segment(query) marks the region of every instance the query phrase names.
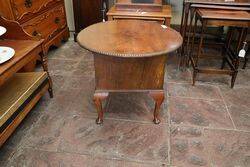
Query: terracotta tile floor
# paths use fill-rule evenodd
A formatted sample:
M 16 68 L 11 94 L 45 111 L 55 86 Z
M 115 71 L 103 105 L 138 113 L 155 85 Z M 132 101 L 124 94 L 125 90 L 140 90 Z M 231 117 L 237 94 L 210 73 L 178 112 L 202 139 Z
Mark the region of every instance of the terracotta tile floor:
M 250 167 L 250 69 L 240 70 L 234 90 L 229 87 L 230 77 L 224 76 L 199 75 L 199 80 L 194 88 L 191 84 L 191 70 L 181 71 L 177 69 L 175 55 L 169 56 L 166 69 L 166 78 L 165 83 L 166 97 L 161 114 L 162 122 L 159 126 L 152 123 L 152 113 L 154 106 L 152 99 L 146 94 L 139 94 L 135 93 L 129 94 L 111 94 L 106 103 L 105 123 L 101 126 L 95 125 L 96 112 L 92 100 L 92 96 L 94 89 L 94 75 L 92 55 L 88 51 L 81 49 L 74 41 L 69 41 L 60 48 L 49 52 L 49 68 L 54 84 L 55 97 L 51 100 L 46 94 L 0 150 L 0 166 L 64 166 L 99 167 L 160 167 L 164 166 L 181 167 L 205 166 L 210 167 Z

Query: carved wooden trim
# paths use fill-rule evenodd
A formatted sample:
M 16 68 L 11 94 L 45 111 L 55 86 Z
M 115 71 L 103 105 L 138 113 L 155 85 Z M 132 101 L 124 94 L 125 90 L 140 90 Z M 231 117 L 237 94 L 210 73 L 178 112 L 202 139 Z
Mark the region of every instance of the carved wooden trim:
M 38 40 L 38 38 L 33 37 L 24 31 L 24 30 L 18 22 L 10 20 L 8 20 L 0 16 L 0 25 L 5 26 L 3 27 L 7 27 L 7 32 L 2 36 L 1 37 L 5 39 L 12 39 L 33 40 Z M 16 33 L 13 33 L 14 32 Z M 16 35 L 17 34 L 19 35 Z
M 32 7 L 30 8 L 25 8 L 30 10 L 22 14 L 20 14 L 19 10 L 16 3 L 15 4 L 15 0 L 11 0 L 11 4 L 13 8 L 13 12 L 15 15 L 16 20 L 20 20 L 24 18 L 25 16 L 29 15 L 33 15 L 41 11 L 46 8 L 50 5 L 54 3 L 58 3 L 63 0 L 50 0 L 46 2 L 48 3 L 43 3 L 45 4 L 38 6 L 40 7 L 36 9 L 32 9 Z
M 63 24 L 59 27 L 58 25 L 58 28 L 52 31 L 49 35 L 45 37 L 45 35 L 44 37 L 41 31 L 40 33 L 42 34 L 43 38 L 45 38 L 47 37 L 48 41 L 49 40 L 52 38 L 59 32 L 67 26 L 67 22 L 66 21 L 64 7 L 62 6 L 59 8 L 53 9 L 52 11 L 48 12 L 42 16 L 42 17 L 35 21 L 32 21 L 32 23 L 23 25 L 23 28 L 34 27 L 35 27 L 44 22 L 44 20 L 48 19 L 51 15 L 52 16 L 58 12 L 61 12 L 63 17 L 62 19 L 64 20 L 64 24 Z

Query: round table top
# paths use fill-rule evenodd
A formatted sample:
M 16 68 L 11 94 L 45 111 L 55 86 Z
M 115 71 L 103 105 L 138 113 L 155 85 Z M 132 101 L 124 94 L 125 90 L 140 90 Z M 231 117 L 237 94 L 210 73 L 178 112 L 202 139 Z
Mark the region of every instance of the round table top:
M 95 24 L 88 27 L 83 30 L 78 34 L 77 39 L 78 43 L 84 48 L 95 53 L 119 57 L 149 57 L 161 55 L 171 52 L 177 49 L 182 45 L 183 39 L 180 34 L 176 31 L 168 27 L 165 27 L 155 22 L 142 21 L 134 20 L 121 20 L 117 21 L 109 21 Z

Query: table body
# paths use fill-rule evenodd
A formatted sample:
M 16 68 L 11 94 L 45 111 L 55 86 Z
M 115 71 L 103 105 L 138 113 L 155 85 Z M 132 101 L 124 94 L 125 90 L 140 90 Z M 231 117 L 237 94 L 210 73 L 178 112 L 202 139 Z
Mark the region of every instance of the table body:
M 158 118 L 160 107 L 164 100 L 164 92 L 163 88 L 165 72 L 165 68 L 166 56 L 164 55 L 160 56 L 136 58 L 123 58 L 119 57 L 109 56 L 98 54 L 94 54 L 95 77 L 96 81 L 96 88 L 94 96 L 94 100 L 98 113 L 98 117 L 96 121 L 97 124 L 101 124 L 103 121 L 103 115 L 102 100 L 106 99 L 111 92 L 148 92 L 155 102 L 154 119 L 155 124 L 160 124 L 160 119 Z
M 145 57 L 141 58 L 124 58 L 95 54 L 94 57 L 95 68 L 96 84 L 96 90 L 120 91 L 135 90 L 133 91 L 154 90 L 163 90 L 165 64 L 166 60 L 166 56 Z

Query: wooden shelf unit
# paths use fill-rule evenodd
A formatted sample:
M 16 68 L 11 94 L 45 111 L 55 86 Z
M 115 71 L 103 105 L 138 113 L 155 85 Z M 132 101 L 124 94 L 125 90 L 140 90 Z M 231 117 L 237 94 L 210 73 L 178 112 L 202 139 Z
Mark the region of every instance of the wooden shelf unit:
M 38 101 L 42 96 L 49 88 L 48 76 L 46 72 L 34 72 L 30 73 L 18 73 L 16 74 L 2 86 L 0 88 L 0 142 L 0 146 L 2 145 L 21 122 Z
M 21 28 L 20 24 L 14 21 L 9 21 L 1 17 L 0 18 L 0 24 L 7 28 L 7 33 L 3 35 L 0 39 L 0 45 L 10 47 L 15 50 L 15 54 L 13 58 L 6 62 L 0 65 L 0 148 L 4 143 L 39 100 L 43 96 L 46 91 L 49 91 L 51 97 L 53 97 L 52 82 L 48 72 L 47 63 L 47 58 L 44 53 L 43 46 L 43 40 L 39 40 L 29 35 Z M 25 72 L 25 71 L 29 71 L 30 66 L 34 61 L 38 55 L 41 57 L 42 62 L 43 72 Z M 23 73 L 17 73 L 21 71 L 19 70 L 24 71 Z

